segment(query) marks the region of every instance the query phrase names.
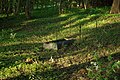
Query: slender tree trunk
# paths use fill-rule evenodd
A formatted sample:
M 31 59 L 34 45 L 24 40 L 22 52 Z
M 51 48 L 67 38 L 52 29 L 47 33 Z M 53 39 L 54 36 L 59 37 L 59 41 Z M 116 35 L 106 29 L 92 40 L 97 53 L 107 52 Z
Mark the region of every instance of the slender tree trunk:
M 78 4 L 80 8 L 81 5 L 81 0 L 78 0 Z
M 36 4 L 37 9 L 39 9 L 39 1 L 37 1 Z
M 4 12 L 5 14 L 5 3 L 7 3 L 7 1 L 6 0 L 2 0 L 1 10 L 3 14 Z
M 72 0 L 69 0 L 69 9 L 73 8 L 72 7 L 71 2 L 72 4 Z
M 1 0 L 1 4 L 0 7 L 1 5 L 0 12 L 2 13 L 6 12 L 4 11 L 5 7 L 5 2 L 7 1 Z
M 13 3 L 12 5 L 13 1 L 14 0 L 10 0 L 9 3 L 8 9 L 8 13 L 12 13 L 13 11 Z
M 14 16 L 16 14 L 17 6 L 16 2 L 17 4 L 17 1 L 15 0 L 13 0 L 13 10 Z
M 20 10 L 20 4 L 21 0 L 18 0 L 17 5 L 16 3 L 16 8 L 15 15 L 18 15 Z
M 4 3 L 5 7 L 5 12 L 7 16 L 8 18 L 9 16 L 9 12 L 8 11 L 9 5 L 9 1 L 7 0 L 5 0 L 5 4 Z M 8 5 L 5 5 L 6 3 Z
M 2 13 L 2 0 L 0 0 L 0 13 Z
M 120 13 L 120 0 L 114 0 L 112 5 L 110 13 L 115 14 Z
M 84 8 L 84 0 L 81 0 L 82 8 Z
M 62 1 L 60 0 L 59 5 L 59 14 L 61 14 L 62 6 Z
M 31 18 L 30 7 L 30 0 L 26 0 L 25 11 L 26 18 L 29 19 Z
M 84 0 L 84 9 L 87 9 L 88 7 L 88 0 Z

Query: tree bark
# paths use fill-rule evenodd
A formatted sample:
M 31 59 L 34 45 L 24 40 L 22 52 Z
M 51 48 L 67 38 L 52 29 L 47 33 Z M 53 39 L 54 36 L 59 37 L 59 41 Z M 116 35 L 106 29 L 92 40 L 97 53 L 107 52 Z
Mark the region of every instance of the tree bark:
M 8 11 L 9 5 L 9 1 L 7 0 L 5 0 L 5 3 L 8 5 L 5 5 L 5 12 L 7 16 L 8 18 L 9 16 L 9 12 Z
M 84 4 L 83 3 L 84 9 L 86 9 L 88 8 L 89 1 L 87 0 L 83 0 Z
M 112 14 L 116 14 L 120 13 L 120 0 L 114 0 L 112 5 L 110 13 Z
M 20 10 L 20 4 L 21 0 L 18 0 L 16 7 L 17 7 L 16 10 L 15 15 L 18 15 Z
M 2 0 L 0 0 L 0 13 L 2 13 L 2 9 L 3 5 L 2 7 L 3 3 L 2 5 Z
M 59 14 L 61 14 L 62 5 L 62 1 L 60 0 L 59 5 Z
M 30 7 L 30 0 L 26 0 L 25 11 L 26 18 L 29 19 L 31 18 Z

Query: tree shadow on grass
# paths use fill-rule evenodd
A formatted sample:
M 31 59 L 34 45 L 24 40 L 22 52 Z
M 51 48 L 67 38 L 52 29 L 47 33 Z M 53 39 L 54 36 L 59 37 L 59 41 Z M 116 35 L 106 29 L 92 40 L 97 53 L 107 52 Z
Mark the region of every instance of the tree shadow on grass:
M 29 44 L 22 43 L 20 44 L 7 46 L 1 46 L 0 48 L 0 52 L 14 52 L 14 54 L 20 54 L 25 52 L 30 53 L 30 51 L 33 52 L 36 50 L 37 47 L 40 51 L 41 50 L 43 49 L 42 44 L 43 43 L 35 43 L 31 44 L 27 43 Z M 84 21 L 80 23 L 73 26 L 70 27 L 75 27 L 79 25 L 80 24 L 84 24 L 88 22 L 90 20 L 85 20 L 87 21 Z M 93 19 L 97 16 L 95 16 L 91 18 L 90 21 L 93 20 L 95 20 Z M 73 22 L 79 19 L 79 16 L 77 19 L 73 20 Z M 72 47 L 68 48 L 71 49 L 71 48 Z M 97 17 L 99 17 L 98 15 Z M 80 18 L 81 18 L 81 17 L 80 16 Z M 53 33 L 53 32 L 52 31 L 52 33 Z M 65 52 L 64 51 L 64 53 L 65 53 Z
M 88 63 L 85 63 L 77 65 L 73 65 L 69 67 L 62 68 L 58 69 L 58 68 L 50 70 L 44 71 L 46 72 L 41 72 L 37 71 L 33 72 L 32 73 L 28 75 L 22 74 L 16 77 L 10 78 L 10 80 L 28 80 L 31 78 L 29 77 L 40 80 L 46 80 L 44 79 L 49 80 L 49 79 L 62 80 L 67 80 L 65 79 L 69 80 L 72 76 L 73 73 L 81 69 L 85 68 L 85 66 L 89 65 L 89 61 Z
M 31 36 L 30 37 L 34 35 L 31 35 L 27 34 L 27 33 L 31 32 L 38 31 L 36 35 L 35 33 L 36 36 L 45 36 L 49 34 L 57 34 L 55 33 L 65 29 L 62 27 L 72 23 L 76 22 L 76 21 L 87 17 L 89 15 L 81 15 L 78 17 L 72 20 L 68 21 L 67 20 L 71 17 L 78 15 L 79 15 L 78 13 L 75 13 L 68 15 L 64 17 L 49 18 L 37 19 L 35 20 L 33 19 L 29 22 L 30 21 L 26 22 L 28 20 L 24 20 L 24 18 L 22 22 L 14 22 L 14 20 L 7 23 L 10 23 L 10 25 L 4 27 L 9 27 L 10 28 L 14 30 L 10 33 L 18 33 L 23 31 L 24 32 L 25 30 L 26 34 L 24 34 L 24 35 L 28 36 L 26 35 L 30 35 L 27 37 Z M 75 27 L 79 25 L 80 24 L 84 24 L 90 21 L 91 20 L 92 20 L 91 18 L 90 20 L 86 20 L 81 22 L 78 24 L 73 25 L 73 27 Z M 101 15 L 97 16 L 99 15 L 95 16 L 94 15 L 93 20 L 97 17 L 97 18 Z M 25 36 L 18 36 L 19 38 L 23 38 Z M 62 21 L 66 21 L 65 23 L 61 23 Z M 56 25 L 54 25 L 54 23 L 59 23 Z M 16 23 L 18 24 L 16 27 Z M 24 24 L 25 22 L 25 26 Z M 19 25 L 19 29 L 18 27 Z M 6 28 L 2 28 L 4 29 Z M 50 25 L 52 26 L 49 26 Z
M 82 38 L 82 42 L 81 40 L 79 44 L 77 42 L 76 45 L 69 48 L 70 47 L 66 48 L 72 53 L 74 53 L 76 50 L 74 47 L 77 47 L 77 49 L 78 50 L 82 53 L 85 53 L 84 50 L 81 50 L 87 47 L 87 51 L 86 49 L 87 53 L 88 51 L 92 52 L 90 51 L 94 52 L 93 51 L 101 50 L 105 48 L 106 49 L 116 50 L 118 49 L 114 49 L 118 47 L 119 49 L 120 45 L 120 40 L 119 36 L 120 30 L 119 25 L 120 23 L 114 23 L 112 24 L 106 24 L 102 26 L 95 28 L 93 28 L 89 30 L 84 30 L 83 35 L 83 36 L 85 35 L 89 35 L 87 36 Z M 34 48 L 38 48 L 39 50 L 42 49 L 42 45 L 41 43 L 37 43 L 27 44 L 23 43 L 23 44 L 14 45 L 6 46 L 1 46 L 0 48 L 0 52 L 8 52 L 8 51 L 16 53 L 22 53 L 22 51 L 25 52 L 29 51 L 27 52 L 29 53 L 30 51 L 34 51 L 33 52 L 37 50 Z M 73 35 L 71 36 L 77 36 L 75 35 L 77 34 Z M 68 53 L 64 51 L 62 51 L 65 53 Z
M 78 15 L 78 14 L 70 14 L 72 15 L 68 15 L 65 20 L 56 22 L 56 20 L 54 20 L 54 19 L 49 22 L 48 20 L 48 22 L 44 21 L 43 20 L 42 25 L 43 23 L 46 25 L 42 26 L 41 23 L 41 21 L 37 20 L 33 22 L 28 23 L 29 26 L 30 24 L 31 28 L 29 29 L 34 28 L 30 31 L 32 32 L 35 31 L 39 31 L 38 34 L 34 34 L 37 36 L 44 36 L 42 37 L 46 36 L 53 35 L 55 36 L 55 35 L 59 36 L 61 35 L 61 31 L 62 31 L 72 28 L 76 28 L 80 25 L 83 25 L 89 22 L 89 21 L 93 21 L 101 16 L 99 15 L 95 15 L 97 16 L 90 17 L 90 19 L 81 21 L 78 23 L 76 23 L 77 21 L 83 19 L 83 18 L 87 18 L 89 16 L 87 15 L 83 15 L 79 16 Z M 71 17 L 75 17 L 75 18 L 71 19 L 70 20 Z M 46 24 L 49 23 L 51 24 Z M 67 26 L 69 27 L 64 27 Z M 32 36 L 31 34 L 30 37 Z M 76 16 L 77 15 L 77 16 L 77 17 L 74 16 Z M 26 30 L 25 28 L 24 30 Z M 28 28 L 27 30 L 29 30 Z M 62 34 L 64 34 L 63 32 Z M 51 23 L 52 22 L 54 23 Z M 60 32 L 60 35 L 59 34 Z
M 17 33 L 18 38 L 22 38 L 26 36 L 23 35 L 29 36 L 28 35 L 31 37 L 33 34 L 34 36 L 34 33 L 32 33 L 32 35 L 28 34 L 31 32 L 33 32 L 38 33 L 36 34 L 35 35 L 39 34 L 37 35 L 39 36 L 43 35 L 44 37 L 44 34 L 49 34 L 48 31 L 52 31 L 49 29 L 57 28 L 53 25 L 50 24 L 55 24 L 66 20 L 70 17 L 74 15 L 77 15 L 75 14 L 70 14 L 68 15 L 63 17 L 59 16 L 52 18 L 41 18 L 37 19 L 33 20 L 35 19 L 28 20 L 24 20 L 24 18 L 23 18 L 19 20 L 20 19 L 7 21 L 2 22 L 0 26 L 2 26 L 1 29 L 1 35 L 4 34 L 4 36 L 3 36 L 5 40 L 10 40 L 8 39 L 10 35 L 10 33 Z M 21 20 L 22 20 L 22 22 L 18 22 Z M 22 34 L 22 37 L 21 34 L 22 33 L 24 32 L 24 34 Z M 6 25 L 1 25 L 4 24 Z M 20 37 L 19 35 L 20 32 Z M 58 28 L 60 28 L 59 26 Z M 52 26 L 49 26 L 50 25 Z
M 46 79 L 51 79 L 64 80 L 79 79 L 80 79 L 81 76 L 84 80 L 85 79 L 90 80 L 90 77 L 89 79 L 87 75 L 88 73 L 86 69 L 86 67 L 92 66 L 90 65 L 91 61 L 90 62 L 86 62 L 81 64 L 75 64 L 68 67 L 59 68 L 55 68 L 51 70 L 48 70 L 44 72 L 44 71 L 42 72 L 36 71 L 28 75 L 21 74 L 20 76 L 14 77 L 9 80 L 16 80 L 21 79 L 19 80 L 23 79 L 21 80 L 27 80 L 25 79 L 29 80 L 30 77 L 36 79 L 40 80 L 43 79 L 41 80 Z M 120 60 L 120 52 L 116 53 L 115 53 L 111 55 L 113 59 L 112 61 L 116 62 L 114 61 L 119 60 Z M 105 63 L 109 63 L 108 58 L 108 56 L 104 56 L 106 57 L 102 57 L 98 59 L 100 62 Z M 113 72 L 112 75 L 118 76 L 117 77 L 120 75 Z M 111 77 L 111 75 L 107 75 L 109 79 L 113 79 L 113 77 Z M 93 61 L 94 61 L 96 60 L 91 60 Z M 105 65 L 106 67 L 107 65 L 107 64 Z M 101 64 L 103 65 L 105 64 Z
M 15 28 L 16 26 L 20 26 L 24 21 L 28 21 L 25 17 L 25 15 L 23 14 L 18 15 L 20 16 L 9 16 L 7 19 L 6 17 L 0 18 L 0 22 L 1 26 L 0 24 L 0 29 Z M 33 19 L 31 19 L 31 20 L 43 18 L 50 18 L 56 16 L 58 17 L 57 13 L 58 15 L 58 12 L 56 8 L 55 9 L 53 8 L 44 8 L 46 9 L 37 10 L 33 10 L 32 15 L 33 13 Z M 74 14 L 74 13 L 77 14 L 75 13 L 82 15 L 87 14 L 91 15 L 92 14 L 100 14 L 102 12 L 107 12 L 105 11 L 101 11 L 105 9 L 98 9 L 100 8 L 96 9 L 92 9 L 82 10 L 78 8 L 72 8 L 74 9 L 70 9 L 70 12 Z M 41 22 L 40 22 L 41 24 L 43 23 Z M 51 21 L 52 23 L 52 20 Z M 55 23 L 55 20 L 54 21 Z
M 106 46 L 112 45 L 118 47 L 116 46 L 120 46 L 120 36 L 119 38 L 120 33 L 120 29 L 119 25 L 120 27 L 120 22 L 116 22 L 116 23 L 109 24 L 109 23 L 106 24 L 96 28 L 94 28 L 88 31 L 84 31 L 85 33 L 83 34 L 89 35 L 84 38 L 85 42 L 93 42 L 91 43 L 96 44 L 100 43 L 103 47 L 108 47 Z M 98 43 L 95 43 L 96 42 Z
M 21 27 L 21 24 L 25 22 L 25 21 L 29 21 L 29 20 L 25 18 L 27 17 L 23 14 L 25 13 L 21 13 L 17 16 L 12 15 L 8 17 L 3 17 L 1 18 L 0 16 L 0 30 L 5 29 L 11 29 L 15 28 L 19 26 Z M 33 16 L 30 20 L 32 20 L 42 18 L 50 18 L 55 16 L 58 17 L 58 15 L 57 10 L 51 10 L 54 8 L 44 8 L 46 9 L 37 10 L 33 10 L 32 12 L 32 16 Z
M 16 55 L 8 53 L 10 54 L 6 55 L 2 55 L 0 59 L 0 63 L 1 61 L 0 65 L 0 69 L 4 68 L 3 69 L 5 68 L 14 67 L 18 65 L 24 61 L 27 57 L 31 57 L 31 55 Z
M 88 31 L 84 31 L 83 35 L 84 33 L 84 35 L 88 35 L 87 37 L 83 38 L 82 42 L 83 41 L 85 41 L 78 44 L 77 42 L 75 46 L 70 45 L 72 46 L 68 47 L 66 51 L 61 51 L 66 54 L 67 52 L 68 54 L 68 50 L 72 53 L 76 55 L 77 54 L 79 53 L 77 52 L 78 53 L 73 53 L 77 50 L 81 51 L 79 52 L 81 53 L 85 53 L 89 51 L 94 51 L 99 49 L 99 48 L 103 49 L 101 48 L 109 48 L 109 45 L 112 45 L 110 49 L 113 49 L 113 47 L 118 46 L 118 48 L 120 44 L 119 41 L 120 43 L 119 39 L 120 40 L 118 36 L 119 34 L 119 26 L 117 27 L 109 27 L 109 25 L 113 25 L 114 26 L 119 24 L 120 23 L 116 23 L 112 24 L 109 24 L 105 26 L 91 29 Z M 23 43 L 23 44 L 14 45 L 10 46 L 1 46 L 1 47 L 0 51 L 3 52 L 13 51 L 14 52 L 17 54 L 17 53 L 21 53 L 22 51 L 25 52 L 30 53 L 28 52 L 33 51 L 34 53 L 35 49 L 35 48 L 42 49 L 42 44 L 40 43 L 27 44 Z M 76 24 L 78 27 L 80 24 L 84 24 L 88 22 L 88 21 L 85 22 Z M 90 20 L 90 21 L 93 20 L 94 20 L 94 18 L 93 16 Z M 85 50 L 81 50 L 87 47 L 87 48 L 86 52 Z M 117 33 L 113 34 L 111 34 L 115 31 L 116 32 L 117 30 Z M 100 47 L 98 47 L 98 44 L 103 45 Z M 103 40 L 105 39 L 111 39 L 109 40 Z M 73 35 L 71 36 L 77 36 L 75 35 L 77 34 Z M 78 33 L 77 35 L 79 35 Z M 76 46 L 76 50 L 75 48 Z M 68 56 L 67 54 L 66 56 Z M 62 57 L 64 57 L 63 55 Z M 96 16 L 95 17 L 96 19 Z M 113 35 L 115 36 L 112 36 Z M 116 38 L 113 38 L 114 37 Z
M 1 30 L 1 34 L 4 34 L 3 38 L 3 40 L 11 40 L 9 39 L 10 33 L 14 33 L 12 34 L 16 33 L 17 34 L 16 36 L 16 40 L 17 38 L 19 42 L 19 39 L 23 39 L 24 37 L 28 37 L 28 38 L 34 35 L 39 37 L 40 36 L 44 37 L 45 36 L 50 34 L 54 34 L 55 36 L 54 32 L 55 33 L 59 31 L 64 27 L 62 26 L 65 26 L 78 20 L 78 19 L 82 19 L 82 18 L 87 16 L 82 16 L 78 17 L 75 19 L 68 21 L 66 21 L 70 18 L 68 17 L 72 17 L 76 15 L 77 14 L 71 14 L 69 15 L 68 15 L 64 17 L 49 18 L 39 19 L 34 21 L 34 20 L 31 22 L 24 22 L 27 24 L 23 25 L 18 26 L 20 27 L 15 27 L 14 26 L 10 27 L 11 29 L 9 31 L 5 30 L 4 31 L 6 33 L 2 33 L 4 32 L 2 31 Z M 67 22 L 64 23 L 60 23 L 64 21 L 65 21 Z M 13 24 L 11 23 L 9 24 L 12 24 L 8 26 L 10 26 Z M 24 34 L 20 34 L 22 33 L 24 32 Z M 13 29 L 12 27 L 13 27 L 14 27 Z
M 22 61 L 29 57 L 38 57 L 36 55 L 38 54 L 36 53 L 42 50 L 42 44 L 40 43 L 35 43 L 31 44 L 33 43 L 29 44 L 31 43 L 27 44 L 23 43 L 25 44 L 12 45 L 8 46 L 0 46 L 0 53 L 1 51 L 0 56 L 1 56 L 0 59 L 0 63 L 1 61 L 0 66 L 0 70 L 2 67 L 6 68 L 10 66 L 14 66 L 19 65 L 15 63 L 18 62 L 20 63 L 21 62 L 24 62 Z
M 29 51 L 27 52 L 32 51 L 34 51 L 36 47 L 37 48 L 41 50 L 42 48 L 42 43 L 20 43 L 18 44 L 6 46 L 0 46 L 0 52 L 13 52 L 17 51 L 15 52 L 19 51 L 17 52 L 22 51 Z
M 75 44 L 76 46 L 77 44 L 78 48 L 83 49 L 87 47 L 87 51 L 96 51 L 101 49 L 102 51 L 102 49 L 117 50 L 118 47 L 119 49 L 120 45 L 120 36 L 119 38 L 120 32 L 120 24 L 119 22 L 117 23 L 118 22 L 110 24 L 105 24 L 96 28 L 88 29 L 84 29 L 81 34 L 75 34 L 71 36 L 68 37 L 82 36 L 81 35 L 83 36 L 82 39 L 78 40 L 79 42 Z M 73 52 L 75 51 L 77 50 L 73 50 Z

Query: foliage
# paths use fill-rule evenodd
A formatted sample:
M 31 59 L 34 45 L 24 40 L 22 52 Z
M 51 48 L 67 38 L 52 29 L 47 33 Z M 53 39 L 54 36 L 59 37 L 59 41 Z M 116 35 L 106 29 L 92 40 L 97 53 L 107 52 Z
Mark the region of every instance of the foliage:
M 111 6 L 112 2 L 112 0 L 106 1 L 108 0 L 31 0 L 33 1 L 29 0 L 4 0 L 6 1 L 2 0 L 0 2 L 0 14 L 5 14 L 3 15 L 7 17 L 7 18 L 11 15 L 17 16 L 21 14 L 22 13 L 24 13 L 27 19 L 33 18 L 32 17 L 33 14 L 32 13 L 34 9 L 38 9 L 39 10 L 47 8 L 53 8 L 51 9 L 57 8 L 57 12 L 58 10 L 60 14 L 62 13 L 66 13 L 67 11 L 67 9 L 71 9 L 71 7 L 77 7 L 78 4 L 79 6 L 79 7 L 87 9 L 86 8 L 94 7 L 105 6 Z M 45 13 L 47 13 L 46 11 Z M 87 6 L 88 5 L 90 6 Z
M 32 14 L 33 14 L 33 18 L 29 20 L 25 18 L 25 17 L 22 13 L 17 17 L 16 17 L 12 15 L 7 18 L 4 16 L 1 17 L 0 24 L 0 36 L 0 50 L 0 78 L 5 79 L 16 80 L 20 79 L 21 80 L 37 79 L 44 80 L 54 79 L 58 80 L 65 79 L 74 79 L 72 80 L 79 79 L 87 79 L 92 78 L 97 79 L 105 77 L 107 79 L 111 78 L 115 78 L 119 80 L 118 78 L 119 72 L 119 64 L 120 42 L 120 38 L 118 37 L 120 32 L 119 30 L 120 28 L 120 22 L 120 18 L 119 14 L 109 14 L 109 7 L 106 7 L 102 8 L 93 8 L 84 10 L 84 9 L 75 8 L 68 10 L 69 13 L 59 15 L 55 15 L 59 11 L 55 11 L 51 8 L 46 8 L 39 10 L 34 10 Z M 64 46 L 59 52 L 52 50 L 46 50 L 41 47 L 44 42 L 48 42 L 54 40 L 62 39 L 64 38 L 72 38 L 76 39 L 75 43 L 72 44 L 74 45 Z M 110 57 L 111 54 L 118 54 L 118 57 L 114 56 Z M 109 56 L 107 60 L 108 61 L 104 61 L 107 59 L 103 57 L 105 56 Z M 96 63 L 93 65 L 88 63 L 93 62 Z M 105 76 L 100 72 L 106 72 Z M 88 66 L 89 71 L 86 70 L 86 66 Z M 50 14 L 47 13 L 43 14 L 48 10 Z
M 107 62 L 103 62 L 103 59 L 102 61 L 100 60 L 99 59 L 99 58 L 97 54 L 94 54 L 95 60 L 95 62 L 91 62 L 91 66 L 88 68 L 87 69 L 88 71 L 88 75 L 91 79 L 95 80 L 93 79 L 100 80 L 107 80 L 111 79 L 115 80 L 119 80 L 119 76 L 115 74 L 119 72 L 118 71 L 120 68 L 120 61 L 113 61 L 113 58 L 110 56 L 108 56 L 108 61 Z M 116 67 L 116 71 L 115 69 Z

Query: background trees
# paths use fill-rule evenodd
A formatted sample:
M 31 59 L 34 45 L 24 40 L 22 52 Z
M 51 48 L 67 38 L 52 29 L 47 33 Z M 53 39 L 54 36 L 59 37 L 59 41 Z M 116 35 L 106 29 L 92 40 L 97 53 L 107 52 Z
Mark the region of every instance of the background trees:
M 110 1 L 106 0 L 0 0 L 0 13 L 2 14 L 6 14 L 7 18 L 10 14 L 14 13 L 13 14 L 17 16 L 18 15 L 20 14 L 18 13 L 25 12 L 26 18 L 29 18 L 27 19 L 31 18 L 31 11 L 34 9 L 39 9 L 49 7 L 53 7 L 54 9 L 54 7 L 58 8 L 59 14 L 67 12 L 66 11 L 66 10 L 71 8 L 72 7 L 77 7 L 86 9 L 88 8 L 95 7 L 106 6 L 110 6 L 112 5 L 111 11 L 109 12 L 114 13 L 119 13 L 120 11 L 120 0 L 114 0 L 114 3 L 113 0 L 108 0 Z M 112 4 L 113 2 L 113 6 Z

